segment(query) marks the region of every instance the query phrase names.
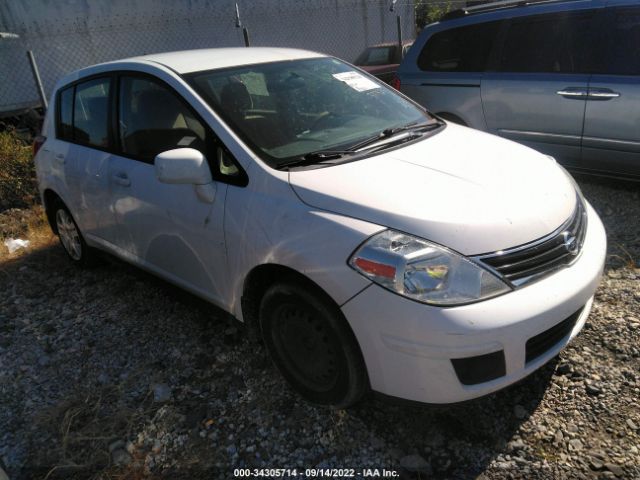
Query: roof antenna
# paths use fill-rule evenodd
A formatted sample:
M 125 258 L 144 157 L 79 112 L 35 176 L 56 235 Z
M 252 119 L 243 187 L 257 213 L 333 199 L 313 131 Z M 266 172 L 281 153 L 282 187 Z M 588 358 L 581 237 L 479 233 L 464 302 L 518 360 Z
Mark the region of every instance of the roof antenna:
M 235 4 L 235 24 L 236 28 L 240 28 L 242 25 L 240 18 L 239 7 L 237 1 Z

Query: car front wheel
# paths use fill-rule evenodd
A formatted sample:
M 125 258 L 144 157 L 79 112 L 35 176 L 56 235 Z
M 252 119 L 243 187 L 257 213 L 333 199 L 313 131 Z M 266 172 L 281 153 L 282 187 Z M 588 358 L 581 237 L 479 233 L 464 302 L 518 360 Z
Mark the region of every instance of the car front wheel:
M 355 338 L 339 308 L 329 300 L 297 284 L 287 283 L 272 286 L 263 297 L 260 310 L 260 324 L 264 341 L 276 365 L 290 385 L 307 400 L 313 403 L 341 408 L 345 408 L 359 401 L 369 389 L 368 377 L 363 359 Z

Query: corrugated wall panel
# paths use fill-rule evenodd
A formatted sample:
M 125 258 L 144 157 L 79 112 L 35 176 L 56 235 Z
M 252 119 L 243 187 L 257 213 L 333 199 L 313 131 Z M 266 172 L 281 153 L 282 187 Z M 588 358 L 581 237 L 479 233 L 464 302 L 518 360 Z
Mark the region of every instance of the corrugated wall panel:
M 210 0 L 28 0 L 6 0 L 0 3 L 0 30 L 19 34 L 20 39 L 0 39 L 0 112 L 38 104 L 38 98 L 26 56 L 26 50 L 33 50 L 43 81 L 45 92 L 49 95 L 58 78 L 70 71 L 93 64 L 133 56 L 164 51 L 244 45 L 241 29 L 235 27 L 235 2 Z M 397 1 L 395 13 L 389 12 L 389 0 L 238 0 L 242 23 L 248 28 L 252 46 L 281 46 L 301 48 L 324 52 L 352 61 L 366 45 L 397 40 L 396 13 L 401 14 L 405 39 L 414 37 L 413 1 Z

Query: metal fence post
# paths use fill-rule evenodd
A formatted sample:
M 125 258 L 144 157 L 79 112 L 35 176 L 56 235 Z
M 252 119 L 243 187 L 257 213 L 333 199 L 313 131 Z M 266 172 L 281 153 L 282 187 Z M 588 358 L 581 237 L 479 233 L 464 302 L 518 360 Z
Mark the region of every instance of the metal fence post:
M 400 59 L 401 61 L 403 57 L 403 41 L 402 28 L 401 15 L 397 13 L 397 26 L 398 44 Z M 397 0 L 392 0 L 390 5 L 389 12 L 395 12 L 395 7 Z
M 403 57 L 403 42 L 402 27 L 401 16 L 397 14 L 397 26 L 398 42 L 398 46 L 401 60 Z
M 46 111 L 48 107 L 48 104 L 43 87 L 41 79 L 37 65 L 32 51 L 28 49 L 27 55 L 31 68 L 34 79 L 41 103 Z
M 245 47 L 249 47 L 250 45 L 249 35 L 248 30 L 246 27 L 242 26 L 242 23 L 240 17 L 239 7 L 237 1 L 235 4 L 235 24 L 236 28 L 238 28 L 242 27 L 243 36 L 245 45 Z
M 250 45 L 249 35 L 248 30 L 246 27 L 243 27 L 243 34 L 245 45 L 245 47 L 249 47 Z

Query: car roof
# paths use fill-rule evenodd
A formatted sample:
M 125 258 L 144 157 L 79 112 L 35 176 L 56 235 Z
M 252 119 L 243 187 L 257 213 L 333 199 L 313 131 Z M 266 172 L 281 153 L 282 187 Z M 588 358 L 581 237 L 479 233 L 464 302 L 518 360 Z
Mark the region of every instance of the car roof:
M 95 74 L 114 71 L 124 68 L 130 68 L 132 64 L 149 65 L 155 64 L 164 66 L 179 74 L 185 74 L 194 72 L 271 62 L 327 57 L 327 55 L 316 52 L 297 49 L 264 47 L 235 47 L 230 48 L 215 48 L 178 51 L 158 53 L 121 59 L 89 66 L 69 73 L 57 81 L 55 89 L 59 89 L 72 82 Z
M 486 20 L 490 20 L 535 14 L 568 10 L 577 10 L 592 7 L 602 7 L 611 3 L 625 3 L 627 0 L 507 0 L 502 0 L 494 2 L 483 4 L 471 7 L 465 7 L 453 10 L 445 14 L 440 21 L 440 23 L 457 23 L 469 19 L 469 23 L 481 23 Z
M 147 64 L 151 62 L 163 65 L 180 74 L 261 63 L 323 57 L 327 55 L 315 52 L 297 49 L 262 47 L 239 47 L 235 48 L 215 48 L 178 51 L 158 53 L 141 56 L 126 58 L 87 67 L 75 72 L 69 76 L 81 77 L 91 73 L 99 66 L 101 70 L 116 70 L 121 64 L 142 63 Z
M 319 57 L 326 56 L 319 53 L 297 49 L 262 47 L 236 47 L 234 48 L 214 48 L 178 51 L 153 54 L 130 58 L 122 61 L 133 62 L 143 60 L 161 64 L 181 74 L 199 71 L 262 63 Z

